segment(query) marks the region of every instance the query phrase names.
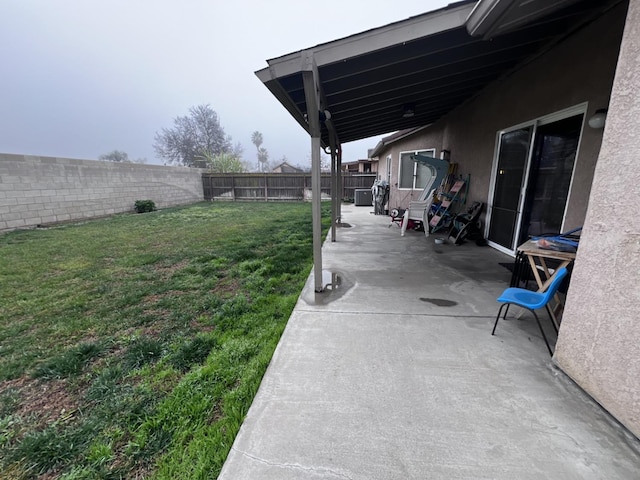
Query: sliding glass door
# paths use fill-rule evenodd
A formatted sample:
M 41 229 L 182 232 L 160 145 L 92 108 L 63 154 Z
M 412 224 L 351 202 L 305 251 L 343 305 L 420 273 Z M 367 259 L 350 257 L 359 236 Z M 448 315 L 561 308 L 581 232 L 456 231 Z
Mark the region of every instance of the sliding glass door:
M 503 251 L 514 252 L 518 246 L 534 235 L 561 233 L 583 122 L 583 114 L 573 111 L 562 116 L 556 115 L 531 124 L 504 131 L 500 134 L 494 174 L 494 186 L 489 209 L 489 224 L 487 238 L 490 244 Z
M 518 223 L 521 197 L 534 126 L 528 126 L 501 134 L 498 148 L 498 157 L 493 198 L 490 208 L 490 215 L 491 219 L 488 237 L 489 241 L 511 251 L 513 245 Z
M 537 126 L 530 171 L 526 193 L 521 226 L 518 244 L 524 243 L 530 236 L 561 233 L 564 217 L 580 134 L 582 123 L 582 114 L 558 121 Z

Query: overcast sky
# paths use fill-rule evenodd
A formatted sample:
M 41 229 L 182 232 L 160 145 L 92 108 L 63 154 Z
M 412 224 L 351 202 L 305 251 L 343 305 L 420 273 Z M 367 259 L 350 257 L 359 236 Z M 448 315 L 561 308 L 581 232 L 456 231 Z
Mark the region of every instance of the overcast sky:
M 92 159 L 116 149 L 126 151 L 131 159 L 146 158 L 149 163 L 162 163 L 152 148 L 155 133 L 165 127 L 171 127 L 174 117 L 187 114 L 191 106 L 208 103 L 216 111 L 227 134 L 243 145 L 245 159 L 255 162 L 255 148 L 250 140 L 252 131 L 261 131 L 271 159 L 287 158 L 290 163 L 304 165 L 309 163 L 310 142 L 308 136 L 257 78 L 253 72 L 267 66 L 266 60 L 432 10 L 448 4 L 451 0 L 407 0 L 379 2 L 368 0 L 325 0 L 318 2 L 298 0 L 0 0 L 0 152 Z M 344 145 L 343 162 L 366 157 L 367 148 L 373 148 L 380 137 Z

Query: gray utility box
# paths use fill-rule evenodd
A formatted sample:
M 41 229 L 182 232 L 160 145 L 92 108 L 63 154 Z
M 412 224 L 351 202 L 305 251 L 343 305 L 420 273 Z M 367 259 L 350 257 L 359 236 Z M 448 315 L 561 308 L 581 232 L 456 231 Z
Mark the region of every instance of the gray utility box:
M 355 189 L 355 206 L 372 206 L 373 200 L 371 189 Z

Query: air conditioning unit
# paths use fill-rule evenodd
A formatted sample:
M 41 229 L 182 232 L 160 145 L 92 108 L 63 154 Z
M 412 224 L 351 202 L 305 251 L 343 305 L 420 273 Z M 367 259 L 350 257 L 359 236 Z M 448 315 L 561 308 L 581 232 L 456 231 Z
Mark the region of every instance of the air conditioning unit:
M 372 206 L 373 201 L 371 189 L 355 189 L 355 206 Z

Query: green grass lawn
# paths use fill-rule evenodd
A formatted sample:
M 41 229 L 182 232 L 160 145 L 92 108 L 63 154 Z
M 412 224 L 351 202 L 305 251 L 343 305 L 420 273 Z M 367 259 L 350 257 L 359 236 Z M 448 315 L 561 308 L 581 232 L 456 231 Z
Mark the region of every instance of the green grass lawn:
M 216 478 L 246 413 L 312 265 L 311 206 L 303 203 L 208 203 L 138 215 L 126 215 L 44 230 L 13 232 L 0 237 L 0 478 L 50 478 L 77 479 L 114 478 Z

